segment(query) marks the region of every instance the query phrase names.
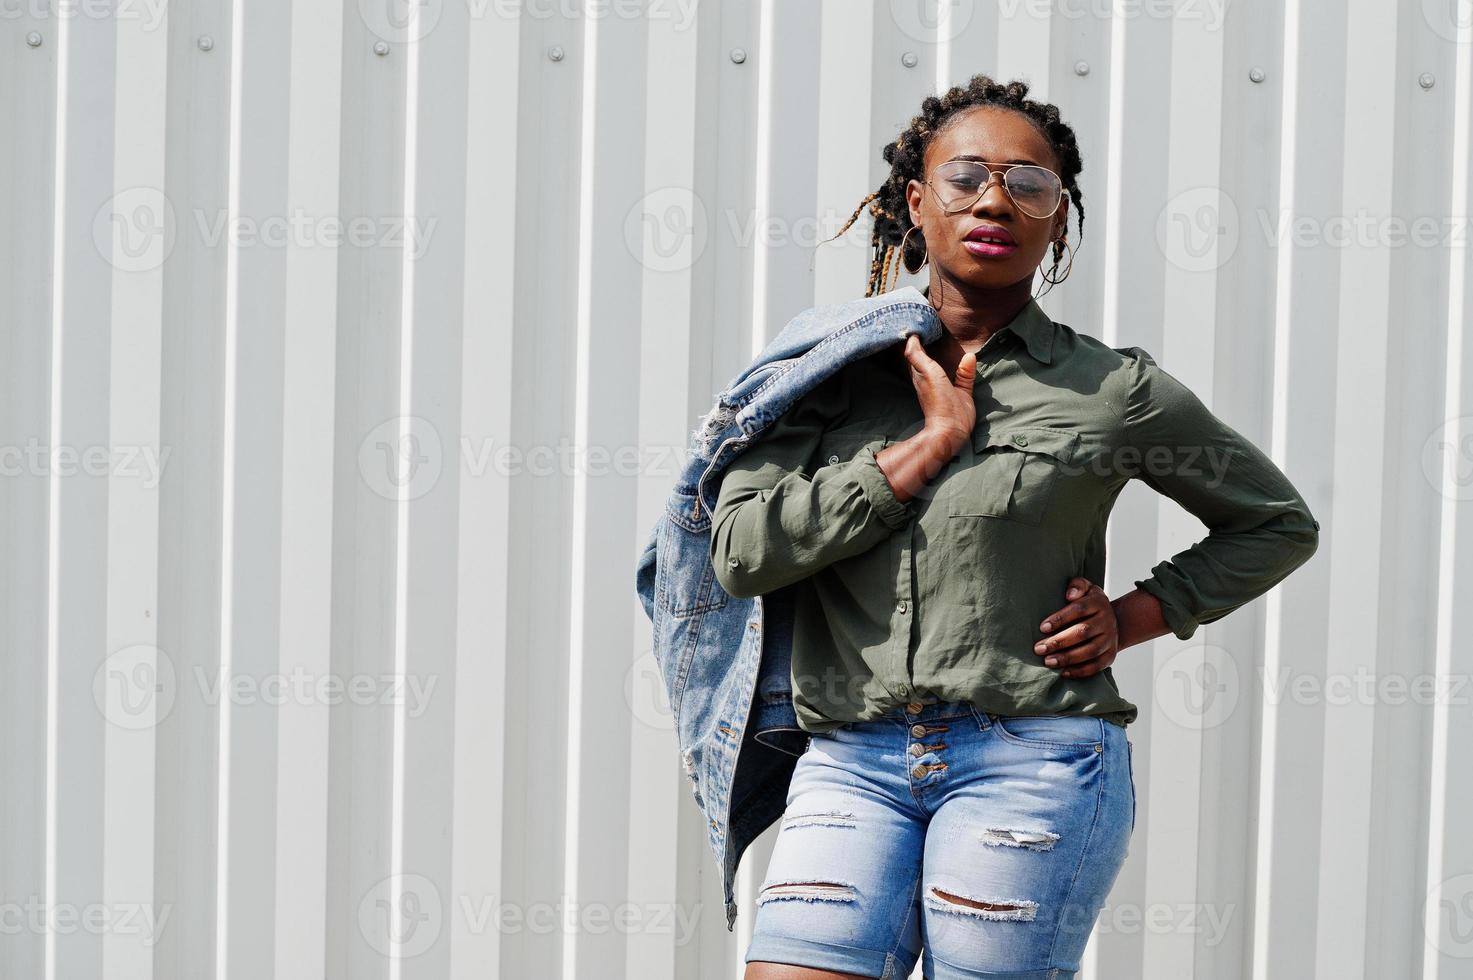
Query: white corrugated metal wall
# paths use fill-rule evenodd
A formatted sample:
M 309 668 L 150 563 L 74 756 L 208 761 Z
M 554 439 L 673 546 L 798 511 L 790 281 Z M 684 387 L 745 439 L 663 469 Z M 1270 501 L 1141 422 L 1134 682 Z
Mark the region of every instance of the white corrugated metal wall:
M 660 0 L 137 1 L 37 2 L 0 16 L 0 264 L 9 278 L 0 299 L 1 631 L 0 799 L 0 974 L 29 978 L 737 977 L 772 831 L 746 855 L 738 932 L 726 933 L 715 869 L 683 777 L 632 573 L 698 413 L 787 318 L 807 306 L 863 293 L 868 223 L 818 249 L 884 174 L 879 152 L 930 93 L 979 72 L 1024 77 L 1075 126 L 1084 154 L 1085 235 L 1069 280 L 1043 301 L 1052 316 L 1114 345 L 1141 344 L 1285 466 L 1323 523 L 1320 553 L 1276 591 L 1183 644 L 1170 637 L 1124 652 L 1116 676 L 1143 713 L 1132 731 L 1141 808 L 1130 855 L 1085 960 L 1091 978 L 1473 977 L 1473 792 L 1455 747 L 1471 745 L 1470 375 L 1467 216 L 1473 61 L 1467 0 L 975 0 Z M 1133 485 L 1112 521 L 1110 594 L 1203 533 L 1191 517 Z

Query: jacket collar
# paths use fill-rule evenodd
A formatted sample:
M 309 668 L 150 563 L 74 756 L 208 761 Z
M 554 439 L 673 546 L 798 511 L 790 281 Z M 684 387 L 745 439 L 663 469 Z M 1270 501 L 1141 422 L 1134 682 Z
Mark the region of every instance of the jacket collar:
M 1010 330 L 1024 341 L 1030 356 L 1044 364 L 1051 364 L 1055 330 L 1055 324 L 1042 309 L 1034 298 L 1030 298 L 1013 319 L 1003 326 L 1000 330 Z M 929 284 L 920 288 L 920 293 L 929 300 Z

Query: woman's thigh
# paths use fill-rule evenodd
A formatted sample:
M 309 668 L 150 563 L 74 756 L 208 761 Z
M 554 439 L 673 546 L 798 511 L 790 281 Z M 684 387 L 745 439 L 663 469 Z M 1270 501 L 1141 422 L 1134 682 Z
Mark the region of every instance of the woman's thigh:
M 978 727 L 950 731 L 943 761 L 948 763 L 925 840 L 921 896 L 926 975 L 942 980 L 1004 976 L 1013 980 L 1072 978 L 1097 916 L 1123 864 L 1134 821 L 1134 791 L 1125 729 L 1092 716 L 1033 716 L 1009 718 L 986 714 Z
M 794 771 L 771 859 L 758 894 L 752 937 L 745 960 L 786 963 L 874 977 L 907 977 L 920 954 L 918 893 L 925 839 L 925 817 L 908 792 L 904 728 L 891 720 L 860 723 L 813 738 Z

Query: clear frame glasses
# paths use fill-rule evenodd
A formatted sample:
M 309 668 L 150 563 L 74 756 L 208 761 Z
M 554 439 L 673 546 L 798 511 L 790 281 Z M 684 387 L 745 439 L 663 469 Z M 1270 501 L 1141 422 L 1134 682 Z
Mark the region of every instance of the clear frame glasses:
M 931 177 L 924 182 L 932 188 L 945 213 L 955 213 L 972 208 L 986 190 L 994 171 L 1002 172 L 1004 188 L 1015 205 L 1032 218 L 1046 218 L 1054 213 L 1064 193 L 1061 179 L 1052 171 L 1040 166 L 1028 164 L 1003 164 L 972 160 L 950 160 L 936 167 Z

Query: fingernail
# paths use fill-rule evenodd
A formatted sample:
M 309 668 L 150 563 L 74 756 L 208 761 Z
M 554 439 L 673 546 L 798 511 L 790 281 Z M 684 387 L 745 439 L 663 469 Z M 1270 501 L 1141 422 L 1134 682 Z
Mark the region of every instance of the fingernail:
M 1045 653 L 1047 649 L 1046 645 L 1042 643 L 1037 643 L 1034 648 L 1035 652 L 1040 654 Z
M 1058 657 L 1049 657 L 1045 659 L 1045 663 L 1049 666 L 1053 666 L 1057 665 L 1058 661 Z
M 1051 623 L 1048 621 L 1044 621 L 1041 625 L 1040 629 L 1045 632 L 1051 630 Z

